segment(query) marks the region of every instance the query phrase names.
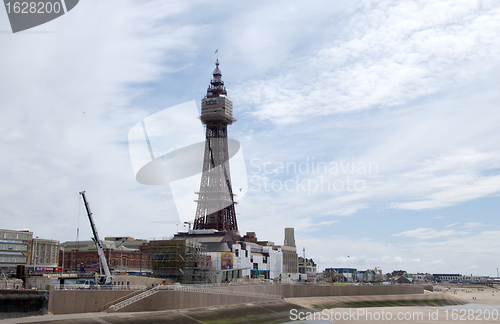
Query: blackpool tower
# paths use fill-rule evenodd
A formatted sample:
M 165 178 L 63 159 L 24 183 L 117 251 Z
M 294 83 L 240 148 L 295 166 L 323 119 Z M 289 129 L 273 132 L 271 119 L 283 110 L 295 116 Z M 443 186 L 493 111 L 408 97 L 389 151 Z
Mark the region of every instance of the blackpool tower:
M 238 231 L 234 203 L 234 195 L 232 190 L 230 174 L 227 130 L 227 126 L 236 121 L 233 117 L 232 111 L 233 107 L 232 101 L 227 95 L 217 59 L 212 79 L 208 88 L 206 96 L 201 100 L 201 114 L 200 119 L 206 128 L 206 133 L 204 155 L 200 189 L 198 195 L 196 212 L 193 229 L 197 230 L 212 229 L 219 231 L 232 233 L 237 235 Z

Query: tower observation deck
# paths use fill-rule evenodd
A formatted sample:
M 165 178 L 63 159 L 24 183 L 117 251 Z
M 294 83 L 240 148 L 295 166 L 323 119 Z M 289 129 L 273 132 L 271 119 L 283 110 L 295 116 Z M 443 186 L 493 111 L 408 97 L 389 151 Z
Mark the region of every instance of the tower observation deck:
M 233 106 L 232 101 L 227 95 L 217 59 L 216 66 L 213 72 L 213 77 L 207 90 L 207 95 L 201 100 L 201 114 L 200 119 L 206 127 L 206 135 L 202 174 L 200 188 L 198 195 L 196 212 L 193 229 L 197 230 L 210 229 L 238 234 L 238 230 L 234 205 L 234 195 L 232 190 L 230 174 L 227 132 L 227 126 L 236 121 L 233 117 Z

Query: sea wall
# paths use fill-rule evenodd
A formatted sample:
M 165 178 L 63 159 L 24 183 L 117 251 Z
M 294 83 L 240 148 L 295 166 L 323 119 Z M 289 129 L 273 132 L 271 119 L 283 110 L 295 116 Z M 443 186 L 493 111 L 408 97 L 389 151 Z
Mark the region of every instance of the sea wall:
M 213 288 L 219 290 L 231 290 L 280 296 L 284 298 L 303 297 L 339 296 L 382 295 L 415 294 L 423 294 L 422 286 L 403 285 L 399 286 L 327 286 L 305 285 L 250 285 L 246 286 L 237 286 L 219 287 Z M 162 290 L 157 293 L 119 310 L 119 312 L 148 311 L 173 310 L 178 309 L 247 303 L 253 303 L 271 300 L 264 297 L 228 295 L 217 293 Z M 51 288 L 50 292 L 49 311 L 54 314 L 60 314 L 94 312 L 102 311 L 104 307 L 109 306 L 115 301 L 134 292 L 115 290 L 55 290 Z
M 0 290 L 0 319 L 20 317 L 47 314 L 48 309 L 49 291 L 40 291 L 17 289 L 6 289 L 4 290 Z

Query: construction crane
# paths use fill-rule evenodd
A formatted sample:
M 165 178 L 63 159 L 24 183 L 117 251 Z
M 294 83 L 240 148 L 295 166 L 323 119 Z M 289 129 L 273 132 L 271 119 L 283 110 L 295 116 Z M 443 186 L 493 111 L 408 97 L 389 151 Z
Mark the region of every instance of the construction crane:
M 89 204 L 86 199 L 85 191 L 79 192 L 82 196 L 83 200 L 91 226 L 92 231 L 94 237 L 91 239 L 95 242 L 100 262 L 106 276 L 102 276 L 98 279 L 99 284 L 107 284 L 111 282 L 112 278 L 104 252 L 101 241 L 100 241 L 97 230 L 92 217 L 92 213 L 90 209 Z

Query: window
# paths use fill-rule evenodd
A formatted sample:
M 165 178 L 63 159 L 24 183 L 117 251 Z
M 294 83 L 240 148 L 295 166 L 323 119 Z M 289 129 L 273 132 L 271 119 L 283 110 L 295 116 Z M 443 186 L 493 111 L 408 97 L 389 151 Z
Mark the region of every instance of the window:
M 237 248 L 235 251 L 235 256 L 238 257 L 239 257 L 239 251 Z

